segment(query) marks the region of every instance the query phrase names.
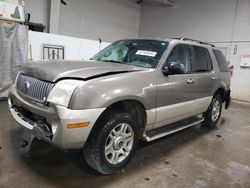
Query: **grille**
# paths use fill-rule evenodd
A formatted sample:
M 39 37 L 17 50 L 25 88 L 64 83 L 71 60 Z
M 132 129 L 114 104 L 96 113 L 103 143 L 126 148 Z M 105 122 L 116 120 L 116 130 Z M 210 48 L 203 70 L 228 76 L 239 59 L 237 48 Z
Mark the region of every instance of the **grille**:
M 53 83 L 48 82 L 44 81 L 31 77 L 21 74 L 20 73 L 17 79 L 16 86 L 16 87 L 19 92 L 27 97 L 32 98 L 30 99 L 37 101 L 35 102 L 43 103 L 46 101 L 48 96 L 54 85 Z

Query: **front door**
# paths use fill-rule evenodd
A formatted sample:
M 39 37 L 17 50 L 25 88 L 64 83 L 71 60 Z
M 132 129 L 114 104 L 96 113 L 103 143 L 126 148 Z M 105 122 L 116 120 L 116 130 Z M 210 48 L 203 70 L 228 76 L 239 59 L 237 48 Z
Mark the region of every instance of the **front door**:
M 154 126 L 154 128 L 160 127 L 192 116 L 194 115 L 194 111 L 195 104 L 194 100 L 196 99 L 196 83 L 197 81 L 194 72 L 194 67 L 193 60 L 194 60 L 190 46 L 186 44 L 177 44 L 172 50 L 165 63 L 165 64 L 176 63 L 182 64 L 185 68 L 185 74 L 177 74 L 165 76 L 162 72 L 162 69 L 159 69 L 158 75 L 157 86 L 158 92 L 157 96 L 156 109 L 157 114 L 156 115 L 156 120 Z

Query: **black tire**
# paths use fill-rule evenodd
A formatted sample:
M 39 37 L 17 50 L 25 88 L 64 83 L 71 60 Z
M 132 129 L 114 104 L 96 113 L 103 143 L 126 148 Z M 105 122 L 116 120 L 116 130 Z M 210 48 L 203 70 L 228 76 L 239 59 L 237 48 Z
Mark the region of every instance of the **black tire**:
M 203 123 L 202 122 L 203 126 L 210 127 L 215 127 L 219 120 L 221 115 L 222 109 L 222 98 L 220 94 L 215 94 L 210 105 L 208 109 L 204 114 L 204 117 L 205 119 Z M 217 106 L 218 114 L 219 115 L 215 115 L 216 112 L 214 108 L 216 108 L 217 105 L 219 105 L 219 109 Z
M 106 175 L 114 173 L 119 171 L 126 166 L 126 165 L 130 160 L 133 156 L 138 145 L 138 137 L 139 139 L 138 132 L 139 134 L 138 128 L 132 115 L 126 112 L 114 111 L 110 111 L 112 112 L 107 112 L 101 116 L 101 117 L 96 123 L 83 149 L 83 153 L 86 161 L 90 166 L 100 173 Z M 130 125 L 131 129 L 128 130 L 133 130 L 134 140 L 133 138 L 133 143 L 130 143 L 130 147 L 132 147 L 129 153 L 120 163 L 116 164 L 111 164 L 108 160 L 105 154 L 105 149 L 106 143 L 110 137 L 111 132 L 120 125 L 124 123 Z M 110 145 L 113 147 L 114 139 Z M 113 152 L 118 150 L 112 149 Z

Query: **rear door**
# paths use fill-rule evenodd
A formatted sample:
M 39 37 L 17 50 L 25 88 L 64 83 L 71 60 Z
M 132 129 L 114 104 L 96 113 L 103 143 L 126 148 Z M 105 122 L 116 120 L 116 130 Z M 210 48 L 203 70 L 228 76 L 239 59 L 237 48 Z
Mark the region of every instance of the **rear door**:
M 197 84 L 197 88 L 196 97 L 197 97 L 195 110 L 196 108 L 196 113 L 201 113 L 206 111 L 210 104 L 213 96 L 213 89 L 216 87 L 218 79 L 215 74 L 210 53 L 208 49 L 200 46 L 193 46 L 192 49 L 194 56 L 194 62 L 195 64 L 194 69 L 197 81 L 196 86 Z

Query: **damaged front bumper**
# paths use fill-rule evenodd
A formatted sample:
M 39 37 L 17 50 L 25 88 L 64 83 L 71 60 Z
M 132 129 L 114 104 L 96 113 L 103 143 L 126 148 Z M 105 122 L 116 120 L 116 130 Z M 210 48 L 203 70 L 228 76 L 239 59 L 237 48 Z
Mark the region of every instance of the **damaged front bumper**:
M 14 87 L 10 90 L 8 101 L 11 114 L 18 124 L 22 126 L 25 130 L 39 139 L 50 143 L 63 149 L 78 149 L 83 147 L 93 126 L 98 118 L 105 109 L 106 108 L 102 108 L 79 110 L 72 110 L 65 107 L 60 106 L 51 104 L 49 106 L 45 106 L 38 104 L 36 104 L 24 98 L 18 93 Z M 69 129 L 68 126 L 70 124 L 80 123 L 82 122 L 89 122 L 88 126 L 80 128 Z

